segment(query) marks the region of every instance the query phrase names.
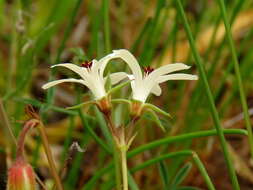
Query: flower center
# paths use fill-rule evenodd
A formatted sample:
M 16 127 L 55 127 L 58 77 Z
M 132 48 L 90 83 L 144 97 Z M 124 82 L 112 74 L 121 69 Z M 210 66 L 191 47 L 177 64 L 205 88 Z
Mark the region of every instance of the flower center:
M 91 61 L 83 61 L 85 62 L 81 63 L 81 67 L 88 68 L 86 69 L 91 69 L 93 62 Z
M 149 75 L 150 73 L 154 71 L 154 69 L 152 67 L 148 66 L 149 67 L 144 67 L 144 73 L 145 75 Z

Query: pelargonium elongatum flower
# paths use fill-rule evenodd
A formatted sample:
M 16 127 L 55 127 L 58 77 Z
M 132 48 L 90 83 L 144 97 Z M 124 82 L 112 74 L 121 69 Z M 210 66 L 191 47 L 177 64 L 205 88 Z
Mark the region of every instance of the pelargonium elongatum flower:
M 131 70 L 133 74 L 129 74 L 124 72 L 118 73 L 118 79 L 121 80 L 128 77 L 131 81 L 132 95 L 133 100 L 131 104 L 131 114 L 135 119 L 139 118 L 144 107 L 151 108 L 152 113 L 154 111 L 159 112 L 169 117 L 169 114 L 163 111 L 151 104 L 145 103 L 149 95 L 152 94 L 159 96 L 161 95 L 162 91 L 159 84 L 170 80 L 197 80 L 198 76 L 190 74 L 178 73 L 173 72 L 189 69 L 191 67 L 181 63 L 177 63 L 165 65 L 159 68 L 155 69 L 149 68 L 151 67 L 144 68 L 144 75 L 140 66 L 135 58 L 129 51 L 124 49 L 118 50 L 113 50 L 114 56 L 123 59 L 127 63 Z
M 80 66 L 70 63 L 63 63 L 51 66 L 51 68 L 58 67 L 65 67 L 79 75 L 81 79 L 70 78 L 66 79 L 62 79 L 49 82 L 42 86 L 43 89 L 47 89 L 54 86 L 62 83 L 69 82 L 78 83 L 83 85 L 90 89 L 90 90 L 94 96 L 95 100 L 99 100 L 99 108 L 103 109 L 102 107 L 107 107 L 105 109 L 109 109 L 108 106 L 109 103 L 105 97 L 107 96 L 107 93 L 105 89 L 105 85 L 107 77 L 104 77 L 104 71 L 107 65 L 110 60 L 116 58 L 114 53 L 112 53 L 98 60 L 95 60 L 95 59 L 90 62 L 85 62 Z M 110 75 L 111 84 L 113 85 L 118 83 L 118 82 L 122 80 L 122 76 L 121 73 L 114 73 Z
M 70 63 L 64 63 L 51 66 L 51 68 L 58 67 L 64 67 L 69 69 L 77 74 L 82 78 L 80 79 L 75 79 L 73 78 L 56 80 L 51 82 L 49 82 L 42 86 L 43 89 L 47 89 L 54 86 L 65 82 L 69 82 L 78 83 L 83 85 L 89 88 L 93 94 L 96 100 L 100 99 L 106 96 L 106 92 L 104 86 L 106 81 L 106 77 L 104 77 L 104 71 L 106 66 L 111 59 L 115 58 L 114 53 L 111 53 L 98 61 L 94 59 L 90 62 L 86 62 L 84 63 L 80 66 Z M 121 76 L 118 73 L 114 73 L 110 75 L 112 85 L 116 84 L 121 80 Z M 117 77 L 120 76 L 120 78 Z
M 142 70 L 140 66 L 135 58 L 128 50 L 122 49 L 120 50 L 114 50 L 113 52 L 115 56 L 115 57 L 119 57 L 125 61 L 128 65 L 130 68 L 132 72 L 132 74 L 123 73 L 122 71 L 121 76 L 119 79 L 121 78 L 128 77 L 131 81 L 132 79 L 131 86 L 133 95 L 132 97 L 133 99 L 144 103 L 148 97 L 150 93 L 157 95 L 155 96 L 160 96 L 162 91 L 159 85 L 161 83 L 171 80 L 197 80 L 198 76 L 190 74 L 178 73 L 172 73 L 181 70 L 185 70 L 190 68 L 191 67 L 182 63 L 177 63 L 165 65 L 159 68 L 155 69 L 149 68 L 151 67 L 144 68 L 144 74 L 142 74 Z

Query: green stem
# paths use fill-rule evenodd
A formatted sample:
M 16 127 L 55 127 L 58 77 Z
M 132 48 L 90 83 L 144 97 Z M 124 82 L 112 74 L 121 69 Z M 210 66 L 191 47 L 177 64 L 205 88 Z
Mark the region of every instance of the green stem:
M 111 47 L 110 32 L 109 14 L 109 8 L 110 0 L 103 0 L 103 11 L 104 25 L 105 41 L 105 45 L 106 53 L 109 53 L 111 51 Z
M 127 163 L 126 152 L 127 152 L 125 148 L 124 147 L 120 149 L 121 155 L 121 165 L 122 169 L 121 167 L 122 173 L 123 189 L 124 190 L 128 190 L 128 174 Z
M 224 0 L 218 0 L 219 5 L 221 10 L 222 15 L 226 31 L 226 36 L 228 40 L 230 50 L 232 54 L 232 60 L 235 72 L 237 83 L 237 84 L 239 88 L 240 98 L 241 102 L 247 129 L 248 133 L 248 137 L 250 148 L 251 158 L 253 158 L 253 138 L 252 129 L 250 121 L 250 118 L 248 110 L 247 102 L 245 96 L 244 87 L 243 89 L 243 84 L 240 72 L 239 61 L 238 63 L 237 55 L 234 43 L 232 38 L 231 27 L 228 21 L 225 4 L 224 5 Z
M 176 142 L 182 142 L 188 140 L 192 140 L 190 139 L 205 137 L 217 135 L 217 131 L 215 130 L 208 130 L 206 131 L 193 132 L 191 133 L 175 136 L 171 136 L 154 141 L 144 145 L 138 147 L 128 153 L 128 157 L 132 157 L 140 153 L 141 152 L 154 148 L 160 146 L 164 144 L 168 145 L 168 144 Z M 222 131 L 226 134 L 238 134 L 247 135 L 247 134 L 246 130 L 238 129 L 225 129 Z
M 195 163 L 200 171 L 200 172 L 204 178 L 205 181 L 207 185 L 209 190 L 215 190 L 215 188 L 205 168 L 203 164 L 196 153 L 195 152 L 191 153 L 193 154 L 193 159 Z
M 40 122 L 40 125 L 38 127 L 42 140 L 42 141 L 44 148 L 48 161 L 48 162 L 50 166 L 50 170 L 53 177 L 54 178 L 57 189 L 58 190 L 63 190 L 63 188 L 59 175 L 58 176 L 57 171 L 54 159 L 51 151 L 47 137 L 43 123 Z
M 237 190 L 240 189 L 235 170 L 233 163 L 229 154 L 228 148 L 223 131 L 221 125 L 218 113 L 216 109 L 212 93 L 209 85 L 208 82 L 204 67 L 200 56 L 197 50 L 193 36 L 182 5 L 180 0 L 176 0 L 177 8 L 181 16 L 186 33 L 189 41 L 192 52 L 202 79 L 205 87 L 205 89 L 210 106 L 211 112 L 217 133 L 221 144 L 225 159 L 229 174 L 230 177 L 232 182 L 233 188 Z

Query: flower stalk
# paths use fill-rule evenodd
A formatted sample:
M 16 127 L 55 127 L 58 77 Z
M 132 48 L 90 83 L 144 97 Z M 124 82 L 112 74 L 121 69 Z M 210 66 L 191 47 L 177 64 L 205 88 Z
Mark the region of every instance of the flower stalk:
M 127 150 L 125 147 L 126 146 L 124 146 L 120 148 L 121 158 L 122 175 L 123 185 L 123 190 L 128 190 L 128 175 L 127 160 L 126 156 Z
M 48 160 L 50 171 L 55 181 L 56 186 L 58 190 L 63 190 L 63 188 L 59 175 L 58 175 L 54 159 L 53 158 L 52 154 L 47 137 L 46 133 L 45 128 L 42 122 L 41 121 L 38 127 L 38 131 L 39 130 L 41 136 L 44 149 Z
M 57 172 L 57 171 L 54 160 L 52 154 L 47 137 L 44 124 L 42 122 L 39 116 L 33 108 L 32 106 L 28 105 L 25 110 L 26 114 L 32 119 L 30 120 L 36 122 L 38 126 L 37 127 L 40 133 L 42 139 L 42 143 L 48 160 L 49 164 L 50 171 L 55 181 L 56 186 L 58 190 L 63 190 L 63 186 L 62 186 L 60 178 Z

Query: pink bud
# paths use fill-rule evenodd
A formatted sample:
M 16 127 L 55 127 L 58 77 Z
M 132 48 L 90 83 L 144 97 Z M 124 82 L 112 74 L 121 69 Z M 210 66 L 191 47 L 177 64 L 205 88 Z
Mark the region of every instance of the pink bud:
M 7 190 L 35 190 L 35 175 L 32 167 L 27 163 L 26 163 L 24 159 L 21 158 L 16 160 L 9 170 L 8 175 L 8 177 Z
M 36 126 L 39 123 L 35 120 L 31 119 L 26 122 L 25 123 L 21 132 L 18 139 L 17 146 L 17 150 L 15 162 L 13 164 L 9 169 L 8 173 L 8 177 L 7 190 L 35 190 L 36 185 L 35 180 L 35 174 L 31 165 L 26 162 L 24 158 L 24 147 L 25 137 L 30 129 Z

